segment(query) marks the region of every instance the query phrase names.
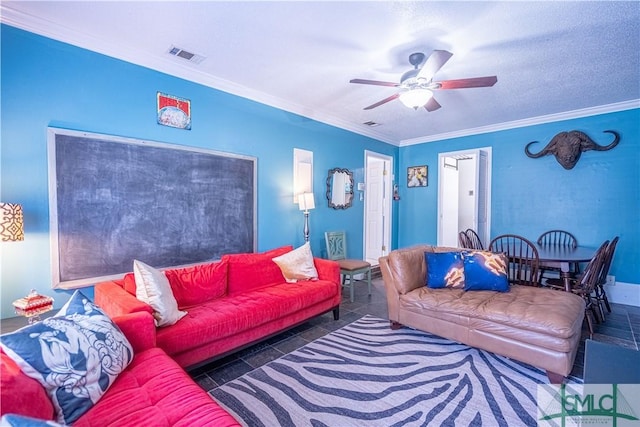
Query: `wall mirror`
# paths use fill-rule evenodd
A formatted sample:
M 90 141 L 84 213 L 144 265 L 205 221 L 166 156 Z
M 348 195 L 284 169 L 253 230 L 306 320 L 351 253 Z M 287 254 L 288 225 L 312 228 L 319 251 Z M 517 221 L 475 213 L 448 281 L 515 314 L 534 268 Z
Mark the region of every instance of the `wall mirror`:
M 353 196 L 353 188 L 354 184 L 353 177 L 353 173 L 347 169 L 337 168 L 329 170 L 326 182 L 327 186 L 326 195 L 328 202 L 328 206 L 334 209 L 345 209 L 352 206 Z

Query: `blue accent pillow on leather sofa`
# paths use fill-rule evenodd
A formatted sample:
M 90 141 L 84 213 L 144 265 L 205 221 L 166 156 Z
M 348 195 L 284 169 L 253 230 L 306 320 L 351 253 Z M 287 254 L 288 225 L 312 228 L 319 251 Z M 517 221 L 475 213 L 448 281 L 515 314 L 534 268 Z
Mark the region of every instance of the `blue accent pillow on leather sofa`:
M 444 288 L 463 288 L 465 283 L 463 259 L 461 252 L 447 252 L 437 253 L 425 252 L 425 260 L 427 265 L 426 286 L 433 289 Z
M 467 251 L 463 253 L 464 273 L 465 279 L 464 290 L 490 290 L 504 292 L 509 291 L 509 283 L 507 273 L 507 257 L 501 253 L 494 253 L 486 251 Z

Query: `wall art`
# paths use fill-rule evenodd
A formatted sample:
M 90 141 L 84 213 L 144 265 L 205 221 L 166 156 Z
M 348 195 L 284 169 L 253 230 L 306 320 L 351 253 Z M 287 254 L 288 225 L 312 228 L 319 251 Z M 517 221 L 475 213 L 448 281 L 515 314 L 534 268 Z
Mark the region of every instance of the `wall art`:
M 158 124 L 166 126 L 189 130 L 191 129 L 191 110 L 190 101 L 187 99 L 177 97 L 158 92 L 157 95 L 157 120 Z

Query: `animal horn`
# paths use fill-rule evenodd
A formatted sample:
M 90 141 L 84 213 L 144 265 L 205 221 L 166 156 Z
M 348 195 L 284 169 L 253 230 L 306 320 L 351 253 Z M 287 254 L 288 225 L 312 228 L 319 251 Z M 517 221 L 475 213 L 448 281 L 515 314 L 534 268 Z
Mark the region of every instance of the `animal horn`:
M 606 151 L 611 149 L 615 147 L 619 143 L 620 137 L 618 133 L 612 130 L 605 130 L 604 133 L 610 133 L 614 135 L 614 140 L 609 144 L 605 146 L 600 145 L 589 139 L 584 148 L 583 151 L 589 150 L 602 151 Z
M 533 158 L 539 158 L 546 155 L 550 153 L 550 146 L 554 143 L 553 139 L 549 144 L 538 153 L 536 154 L 531 153 L 529 149 L 529 147 L 533 144 L 539 143 L 537 142 L 539 141 L 535 141 L 528 143 L 525 147 L 525 153 L 528 157 Z

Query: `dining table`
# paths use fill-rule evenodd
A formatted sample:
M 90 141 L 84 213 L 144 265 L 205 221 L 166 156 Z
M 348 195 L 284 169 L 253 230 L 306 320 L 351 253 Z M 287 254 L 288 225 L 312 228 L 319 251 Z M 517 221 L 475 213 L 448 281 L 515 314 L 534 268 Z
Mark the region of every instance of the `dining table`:
M 540 264 L 558 264 L 560 268 L 560 276 L 564 285 L 565 291 L 571 292 L 571 284 L 572 274 L 570 270 L 570 264 L 589 262 L 597 252 L 597 247 L 581 246 L 572 247 L 557 245 L 551 245 L 535 244 L 538 254 Z

